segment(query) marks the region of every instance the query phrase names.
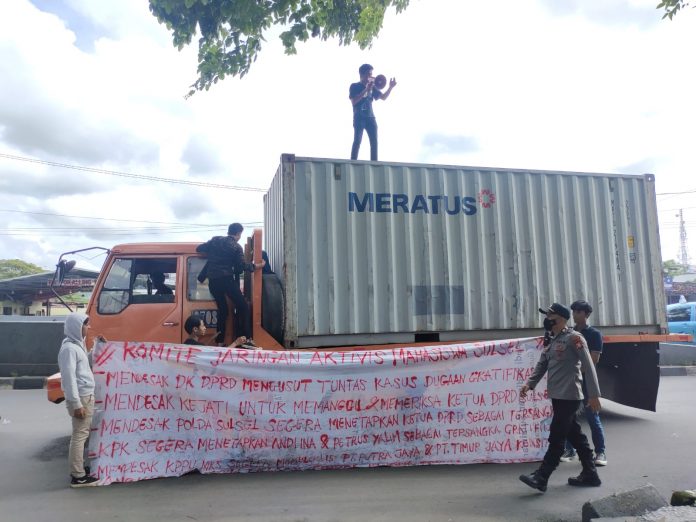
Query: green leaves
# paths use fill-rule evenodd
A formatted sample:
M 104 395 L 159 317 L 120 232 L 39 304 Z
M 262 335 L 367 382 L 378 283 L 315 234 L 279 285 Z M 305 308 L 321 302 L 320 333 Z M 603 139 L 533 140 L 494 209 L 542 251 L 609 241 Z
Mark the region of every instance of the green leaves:
M 656 7 L 656 9 L 664 9 L 665 13 L 663 14 L 662 19 L 668 18 L 671 20 L 678 13 L 680 9 L 688 7 L 691 3 L 687 0 L 662 0 Z
M 26 275 L 30 275 L 40 273 L 44 271 L 44 269 L 31 263 L 17 259 L 2 259 L 0 262 L 0 279 L 7 279 Z
M 379 34 L 387 9 L 394 7 L 397 13 L 402 11 L 409 5 L 409 0 L 149 0 L 151 13 L 172 33 L 172 44 L 180 50 L 198 36 L 198 77 L 187 96 L 208 88 L 228 75 L 243 77 L 248 72 L 261 50 L 265 31 L 274 26 L 281 26 L 286 29 L 279 36 L 287 54 L 296 54 L 296 42 L 306 42 L 310 37 L 323 39 L 338 38 L 339 45 L 348 45 L 355 41 L 363 49 L 368 48 Z
M 672 260 L 663 261 L 663 274 L 670 276 L 681 275 L 686 273 L 686 267 L 680 264 L 676 260 L 670 259 Z

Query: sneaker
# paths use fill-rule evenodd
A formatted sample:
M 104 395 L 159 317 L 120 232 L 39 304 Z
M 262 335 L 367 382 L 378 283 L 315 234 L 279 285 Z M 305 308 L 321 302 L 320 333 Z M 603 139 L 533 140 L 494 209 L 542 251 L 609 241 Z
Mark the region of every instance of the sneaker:
M 607 464 L 607 460 L 606 453 L 604 452 L 600 452 L 596 454 L 594 462 L 596 466 L 606 466 Z
M 545 492 L 547 489 L 547 484 L 548 480 L 540 476 L 537 471 L 536 471 L 529 475 L 520 475 L 519 478 L 522 482 L 529 486 L 542 492 Z
M 587 472 L 583 471 L 576 477 L 572 477 L 568 478 L 568 484 L 572 486 L 589 487 L 597 487 L 601 485 L 601 480 L 596 472 Z
M 99 481 L 97 478 L 86 475 L 80 478 L 72 477 L 70 485 L 71 488 L 77 488 L 84 487 L 97 486 Z
M 571 449 L 566 449 L 562 455 L 560 459 L 561 462 L 569 462 L 575 459 L 576 455 L 575 451 Z

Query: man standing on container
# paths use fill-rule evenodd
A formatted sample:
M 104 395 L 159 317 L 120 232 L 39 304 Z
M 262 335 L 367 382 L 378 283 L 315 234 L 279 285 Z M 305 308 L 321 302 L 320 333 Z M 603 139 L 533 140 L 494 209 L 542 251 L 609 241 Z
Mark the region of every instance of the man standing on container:
M 98 479 L 89 476 L 84 465 L 84 448 L 90 434 L 91 424 L 94 408 L 94 399 L 95 381 L 90 365 L 85 340 L 89 327 L 89 319 L 86 315 L 76 312 L 67 316 L 64 325 L 64 337 L 58 356 L 58 364 L 61 375 L 61 384 L 64 394 L 68 413 L 72 419 L 72 432 L 69 449 L 69 463 L 71 479 L 70 487 L 76 488 L 98 485 Z M 101 342 L 105 339 L 98 337 Z
M 553 340 L 544 348 L 532 375 L 519 392 L 523 399 L 530 389 L 534 389 L 543 376 L 548 373 L 547 382 L 548 396 L 552 399 L 553 415 L 550 427 L 549 446 L 540 467 L 529 475 L 520 475 L 520 480 L 529 486 L 542 492 L 546 491 L 549 477 L 559 464 L 564 448 L 566 438 L 576 449 L 583 467 L 579 476 L 568 478 L 568 484 L 574 486 L 600 486 L 601 481 L 597 473 L 592 451 L 578 421 L 577 412 L 582 403 L 582 370 L 587 378 L 588 404 L 591 409 L 597 412 L 601 409 L 599 387 L 593 363 L 585 340 L 582 335 L 566 326 L 571 314 L 568 308 L 558 303 L 554 303 L 547 308 L 538 310 L 547 316 L 552 330 Z
M 587 323 L 588 319 L 593 310 L 592 306 L 586 300 L 578 300 L 571 304 L 571 309 L 575 325 L 574 329 L 584 337 L 588 345 L 594 366 L 598 363 L 603 349 L 603 341 L 601 332 Z M 588 405 L 585 398 L 583 410 L 591 431 L 594 448 L 596 466 L 606 466 L 607 462 L 604 431 L 602 423 L 598 412 L 594 412 Z M 561 459 L 564 463 L 575 459 L 576 452 L 570 442 L 566 440 L 566 449 Z M 583 393 L 587 398 L 586 382 L 586 376 L 583 376 Z
M 359 69 L 360 81 L 350 85 L 349 97 L 353 106 L 353 115 L 354 137 L 351 153 L 351 160 L 357 160 L 362 138 L 363 131 L 367 131 L 371 150 L 370 160 L 378 161 L 378 148 L 377 125 L 375 116 L 372 107 L 373 100 L 386 100 L 396 85 L 395 77 L 391 79 L 387 91 L 383 93 L 375 86 L 375 80 L 372 76 L 373 67 L 369 64 L 362 64 Z

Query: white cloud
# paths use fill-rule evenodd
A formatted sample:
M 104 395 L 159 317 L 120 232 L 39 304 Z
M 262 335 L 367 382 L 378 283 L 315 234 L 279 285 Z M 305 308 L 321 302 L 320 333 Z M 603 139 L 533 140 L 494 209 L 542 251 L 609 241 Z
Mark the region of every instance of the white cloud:
M 389 14 L 381 35 L 369 51 L 315 40 L 298 46 L 299 55 L 286 57 L 276 37 L 271 34 L 251 72 L 242 80 L 231 78 L 185 101 L 184 96 L 195 77 L 197 48 L 176 51 L 165 28 L 156 21 L 142 0 L 70 0 L 58 14 L 44 13 L 25 0 L 0 3 L 0 152 L 159 177 L 266 188 L 283 152 L 320 157 L 348 157 L 352 138 L 351 108 L 347 92 L 361 62 L 373 63 L 376 71 L 399 81 L 389 100 L 375 104 L 380 130 L 380 159 L 391 161 L 656 174 L 658 193 L 696 188 L 692 124 L 696 117 L 692 43 L 696 14 L 686 11 L 671 22 L 661 21 L 654 0 L 594 0 L 559 3 L 546 0 L 508 0 L 489 4 L 457 1 L 414 2 L 402 15 Z M 203 225 L 211 228 L 181 227 L 170 232 L 133 230 L 137 223 L 87 220 L 1 212 L 6 231 L 0 238 L 3 257 L 20 257 L 50 268 L 60 252 L 91 245 L 143 240 L 200 240 L 225 231 L 227 222 L 262 222 L 262 194 L 148 182 L 0 159 L 0 209 Z M 664 257 L 673 257 L 679 243 L 673 208 L 694 206 L 693 195 L 658 197 Z M 696 208 L 684 211 L 696 239 Z M 49 230 L 62 224 L 76 229 L 70 237 Z M 28 227 L 45 228 L 20 236 L 16 230 Z M 360 158 L 368 158 L 369 147 L 365 139 Z M 92 46 L 77 44 L 92 37 Z

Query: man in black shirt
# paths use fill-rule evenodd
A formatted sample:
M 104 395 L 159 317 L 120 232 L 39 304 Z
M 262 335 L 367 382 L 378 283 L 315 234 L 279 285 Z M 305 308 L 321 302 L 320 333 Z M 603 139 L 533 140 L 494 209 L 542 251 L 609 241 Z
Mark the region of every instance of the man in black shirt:
M 367 130 L 371 151 L 371 161 L 378 161 L 377 123 L 372 107 L 373 100 L 386 100 L 396 84 L 395 78 L 390 79 L 388 90 L 383 93 L 375 87 L 372 75 L 373 67 L 369 64 L 363 64 L 359 69 L 360 81 L 352 84 L 349 91 L 349 95 L 353 108 L 354 118 L 353 116 L 354 137 L 351 154 L 351 160 L 357 160 L 362 138 L 363 130 Z
M 155 293 L 154 295 L 173 295 L 173 292 L 171 288 L 165 284 L 165 274 L 162 272 L 155 272 L 151 274 L 151 279 Z
M 229 313 L 226 297 L 230 297 L 234 304 L 239 324 L 238 336 L 251 337 L 251 330 L 248 305 L 241 291 L 236 277 L 240 275 L 245 271 L 252 272 L 257 268 L 261 268 L 265 265 L 263 261 L 257 265 L 245 262 L 242 248 L 238 243 L 243 231 L 242 224 L 234 223 L 228 227 L 228 236 L 216 236 L 196 248 L 197 252 L 205 254 L 208 260 L 206 266 L 209 290 L 216 302 L 218 310 L 218 334 L 216 338 L 218 345 L 224 345 L 227 318 Z
M 583 335 L 588 345 L 593 363 L 597 365 L 603 349 L 603 340 L 601 332 L 588 324 L 588 319 L 593 311 L 592 307 L 586 300 L 578 300 L 571 304 L 571 308 L 575 325 L 574 329 Z M 591 431 L 594 448 L 596 466 L 606 466 L 607 462 L 604 429 L 598 412 L 594 412 L 587 404 L 587 396 L 584 379 L 583 381 L 583 391 L 585 395 L 584 406 L 584 413 Z M 570 442 L 566 441 L 566 449 L 561 459 L 564 463 L 573 460 L 576 454 L 575 450 Z

